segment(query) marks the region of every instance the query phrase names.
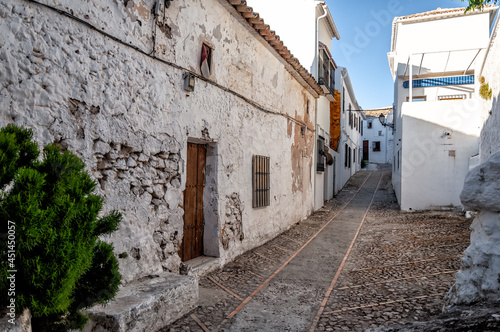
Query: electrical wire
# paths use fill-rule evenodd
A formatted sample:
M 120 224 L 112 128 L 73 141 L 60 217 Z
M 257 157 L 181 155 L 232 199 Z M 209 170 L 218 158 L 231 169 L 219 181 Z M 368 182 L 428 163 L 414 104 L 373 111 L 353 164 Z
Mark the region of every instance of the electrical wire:
M 25 0 L 48 9 L 54 11 L 63 16 L 65 16 L 82 24 L 90 29 L 99 33 L 124 46 L 131 48 L 140 53 L 155 60 L 179 70 L 189 73 L 200 80 L 231 94 L 241 99 L 248 104 L 252 105 L 255 108 L 265 113 L 284 117 L 295 123 L 305 127 L 312 132 L 315 132 L 315 129 L 310 127 L 305 123 L 290 116 L 285 114 L 267 109 L 228 87 L 223 86 L 200 75 L 188 69 L 169 61 L 159 58 L 154 55 L 154 49 L 155 45 L 153 45 L 153 50 L 149 53 L 134 45 L 126 42 L 100 29 L 86 21 L 68 12 L 38 1 L 36 0 Z

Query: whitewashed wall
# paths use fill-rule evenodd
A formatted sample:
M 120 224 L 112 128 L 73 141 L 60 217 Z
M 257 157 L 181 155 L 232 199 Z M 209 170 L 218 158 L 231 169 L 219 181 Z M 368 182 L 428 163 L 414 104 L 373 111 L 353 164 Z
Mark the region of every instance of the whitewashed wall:
M 369 140 L 369 147 L 368 145 L 369 152 L 369 162 L 376 163 L 392 163 L 392 157 L 393 153 L 392 148 L 393 140 L 394 140 L 391 127 L 386 126 L 384 127 L 379 121 L 378 117 L 373 117 L 369 116 L 363 124 L 364 127 L 362 140 Z M 373 151 L 373 142 L 377 142 L 376 141 L 380 142 L 380 151 Z M 368 122 L 372 122 L 372 127 L 368 129 Z M 385 120 L 389 123 L 390 120 Z
M 465 101 L 447 101 L 433 102 L 420 103 L 404 103 L 402 110 L 402 138 L 403 144 L 401 156 L 401 185 L 402 189 L 400 203 L 402 210 L 417 210 L 439 208 L 454 208 L 462 206 L 459 198 L 468 169 L 468 159 L 478 152 L 480 125 L 480 103 L 476 98 Z
M 69 18 L 37 5 L 21 0 L 0 0 L 0 126 L 12 123 L 34 129 L 35 139 L 44 144 L 55 141 L 82 157 L 94 178 L 99 181 L 97 191 L 105 196 L 105 210 L 118 209 L 125 215 L 119 230 L 108 239 L 114 244 L 116 254 L 127 252 L 128 258 L 120 259 L 120 271 L 125 282 L 164 271 L 178 272 L 180 262 L 177 252 L 183 236 L 183 197 L 187 141 L 210 144 L 207 173 L 205 212 L 211 222 L 205 230 L 210 237 L 206 253 L 220 257 L 221 265 L 245 251 L 265 242 L 311 213 L 313 202 L 311 171 L 314 135 L 310 130 L 302 137 L 299 126 L 288 118 L 296 118 L 314 130 L 314 113 L 306 114 L 306 102 L 315 103 L 310 94 L 285 70 L 281 61 L 256 37 L 216 0 L 173 1 L 164 18 L 161 10 L 157 29 L 156 56 L 198 73 L 202 41 L 213 45 L 213 74 L 210 79 L 264 107 L 263 111 L 224 89 L 197 79 L 194 92 L 187 94 L 182 89 L 183 70 L 161 62 L 114 41 Z M 125 2 L 97 1 L 43 0 L 48 4 L 69 12 L 147 53 L 152 51 L 153 20 L 151 14 L 154 0 L 138 0 Z M 269 156 L 271 163 L 271 206 L 259 209 L 252 209 L 251 167 L 253 154 Z M 223 248 L 221 233 L 226 235 L 227 249 Z
M 393 73 L 395 81 L 394 90 L 394 121 L 396 129 L 394 135 L 394 152 L 395 168 L 393 168 L 393 185 L 397 197 L 403 210 L 404 191 L 403 171 L 401 168 L 406 161 L 402 156 L 402 147 L 406 153 L 412 149 L 406 149 L 406 142 L 403 138 L 403 127 L 412 130 L 410 125 L 403 124 L 402 111 L 406 106 L 406 100 L 409 95 L 409 89 L 403 88 L 403 80 L 397 76 L 410 73 L 406 68 L 408 60 L 408 56 L 412 53 L 433 52 L 445 52 L 436 54 L 428 53 L 424 56 L 424 61 L 422 67 L 422 73 L 450 71 L 457 70 L 466 70 L 468 65 L 477 73 L 483 61 L 489 37 L 490 13 L 488 11 L 483 13 L 464 15 L 460 14 L 452 17 L 424 21 L 420 18 L 396 22 L 397 26 L 397 35 L 395 47 L 389 55 L 389 60 L 394 59 Z M 445 104 L 434 104 L 440 95 L 448 95 L 465 94 L 468 101 L 473 100 L 478 84 L 472 85 L 422 88 L 413 89 L 413 96 L 427 96 L 427 102 L 412 103 L 411 109 L 419 107 L 427 114 L 428 104 L 442 107 L 440 113 L 449 108 Z M 467 50 L 483 48 L 471 65 L 475 51 L 453 52 L 449 59 L 447 51 Z M 421 59 L 419 55 L 413 62 L 413 73 L 418 73 Z M 453 204 L 460 205 L 460 201 L 456 200 Z M 411 191 L 411 187 L 405 187 Z M 477 151 L 468 156 L 474 155 Z
M 353 126 L 352 129 L 349 123 L 349 105 L 351 105 L 352 114 L 359 118 L 361 117 L 360 106 L 358 105 L 353 92 L 350 81 L 348 78 L 348 72 L 345 77 L 342 74 L 343 67 L 339 67 L 338 72 L 338 86 L 341 96 L 341 139 L 339 143 L 339 152 L 341 157 L 340 170 L 340 188 L 342 188 L 352 176 L 361 169 L 359 155 L 358 151 L 360 151 L 362 147 L 362 139 L 360 131 Z M 351 156 L 351 167 L 346 166 L 345 159 L 346 143 L 348 148 L 350 147 L 352 151 Z M 352 162 L 355 148 L 356 150 L 356 155 L 355 162 Z M 342 98 L 345 99 L 344 105 L 346 109 L 342 109 Z

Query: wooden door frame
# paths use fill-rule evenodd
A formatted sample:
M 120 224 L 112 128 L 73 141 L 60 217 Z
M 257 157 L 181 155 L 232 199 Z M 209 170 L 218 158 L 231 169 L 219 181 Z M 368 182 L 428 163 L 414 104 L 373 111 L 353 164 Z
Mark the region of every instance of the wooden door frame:
M 183 206 L 184 210 L 183 225 L 183 237 L 179 252 L 179 255 L 182 261 L 187 261 L 204 255 L 203 239 L 204 227 L 204 194 L 205 178 L 206 152 L 207 148 L 205 144 L 191 143 L 188 142 L 186 156 L 186 180 L 185 189 L 183 193 L 183 198 L 184 202 Z

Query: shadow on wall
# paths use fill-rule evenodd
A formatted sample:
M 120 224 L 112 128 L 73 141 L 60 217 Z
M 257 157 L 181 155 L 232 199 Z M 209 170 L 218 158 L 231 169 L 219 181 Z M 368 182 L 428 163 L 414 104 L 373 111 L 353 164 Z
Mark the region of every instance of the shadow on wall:
M 400 169 L 396 169 L 395 186 L 399 185 L 401 190 L 400 203 L 402 210 L 414 210 L 461 207 L 459 196 L 469 167 L 469 158 L 478 153 L 479 134 L 478 127 L 480 123 L 478 116 L 480 112 L 480 103 L 477 99 L 468 101 L 442 101 L 419 103 L 403 103 L 402 110 L 402 141 L 405 142 L 400 154 L 396 154 L 396 160 L 401 159 Z
M 482 129 L 480 137 L 481 164 L 483 163 L 492 155 L 500 150 L 500 103 L 499 104 L 500 96 L 500 92 L 493 98 L 491 107 L 489 111 L 488 117 Z
M 469 157 L 477 153 L 478 137 L 453 130 L 441 125 L 405 115 L 403 127 L 420 128 L 421 130 L 413 130 L 414 135 L 402 138 L 406 141 L 402 157 L 401 166 L 402 195 L 401 206 L 403 210 L 415 210 L 445 208 L 455 208 L 461 206 L 459 196 L 468 171 Z

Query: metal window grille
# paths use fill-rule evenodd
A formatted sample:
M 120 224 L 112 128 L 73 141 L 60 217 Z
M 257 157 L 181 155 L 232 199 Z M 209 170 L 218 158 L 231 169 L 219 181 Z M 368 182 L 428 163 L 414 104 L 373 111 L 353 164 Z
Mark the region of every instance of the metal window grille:
M 349 159 L 348 163 L 348 167 L 351 168 L 351 162 L 352 152 L 352 148 L 349 147 L 348 159 Z
M 348 157 L 349 159 L 348 150 L 348 146 L 349 145 L 345 144 L 345 166 L 347 169 L 348 165 Z
M 252 163 L 253 189 L 253 208 L 268 206 L 270 205 L 270 159 L 269 157 L 254 155 Z
M 332 63 L 330 63 L 330 80 L 329 85 L 331 90 L 334 90 L 335 88 L 335 69 Z
M 324 172 L 325 168 L 325 154 L 324 150 L 325 146 L 325 140 L 323 137 L 319 136 L 317 142 L 317 163 L 316 168 L 317 172 Z

